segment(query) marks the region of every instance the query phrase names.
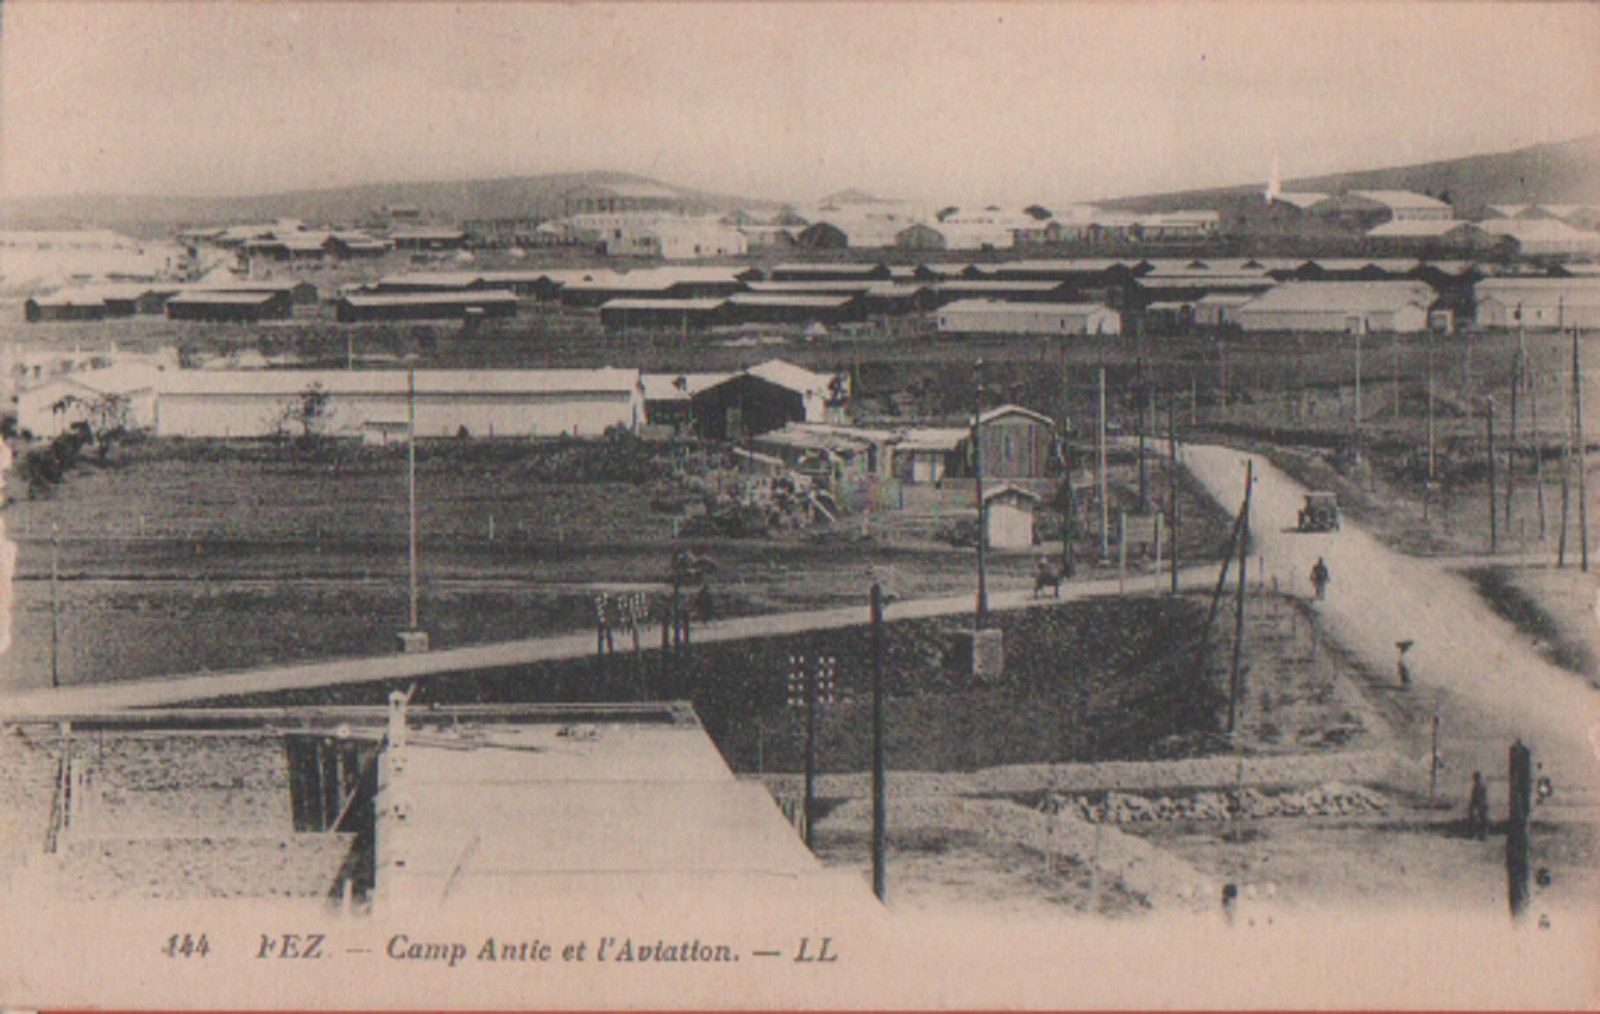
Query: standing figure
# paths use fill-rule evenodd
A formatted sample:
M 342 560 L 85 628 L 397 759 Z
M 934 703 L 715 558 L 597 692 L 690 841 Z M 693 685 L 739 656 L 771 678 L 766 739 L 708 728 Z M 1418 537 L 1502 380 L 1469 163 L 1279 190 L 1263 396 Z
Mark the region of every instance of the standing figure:
M 714 620 L 714 605 L 713 596 L 709 586 L 709 582 L 702 584 L 695 598 L 695 609 L 702 623 L 708 626 Z
M 1329 570 L 1323 558 L 1319 557 L 1310 574 L 1310 580 L 1314 587 L 1317 600 L 1324 600 L 1326 596 L 1326 591 L 1331 579 Z
M 1472 777 L 1472 785 L 1470 790 L 1467 821 L 1467 831 L 1469 836 L 1481 841 L 1486 839 L 1488 831 L 1488 794 L 1487 785 L 1479 771 L 1474 771 Z
M 1406 659 L 1406 654 L 1414 644 L 1411 639 L 1395 642 L 1398 650 L 1397 665 L 1397 673 L 1401 689 L 1409 689 L 1412 684 L 1412 674 Z

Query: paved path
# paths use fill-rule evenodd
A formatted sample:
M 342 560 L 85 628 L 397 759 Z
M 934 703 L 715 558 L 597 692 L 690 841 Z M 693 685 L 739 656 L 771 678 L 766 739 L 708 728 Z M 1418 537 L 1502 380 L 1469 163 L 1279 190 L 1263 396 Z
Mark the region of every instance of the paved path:
M 1349 521 L 1336 533 L 1303 534 L 1292 531 L 1306 488 L 1260 456 L 1215 446 L 1190 446 L 1184 462 L 1223 504 L 1238 504 L 1244 490 L 1244 460 L 1253 460 L 1256 482 L 1253 492 L 1252 531 L 1257 546 L 1250 567 L 1264 559 L 1267 585 L 1276 577 L 1283 592 L 1310 594 L 1309 572 L 1319 555 L 1325 559 L 1333 578 L 1327 599 L 1317 607 L 1332 636 L 1380 672 L 1395 672 L 1398 640 L 1415 641 L 1407 659 L 1417 684 L 1443 686 L 1477 703 L 1499 719 L 1508 737 L 1520 736 L 1541 754 L 1586 767 L 1593 778 L 1600 779 L 1600 693 L 1578 676 L 1548 663 L 1536 653 L 1531 641 L 1490 609 L 1465 579 L 1430 560 L 1404 556 L 1389 549 Z
M 0 695 L 0 716 L 15 717 L 76 714 L 173 705 L 241 695 L 443 675 L 589 656 L 594 647 L 594 633 L 588 632 L 441 650 L 415 655 L 390 655 L 143 680 L 80 685 Z M 861 606 L 736 618 L 694 628 L 695 643 L 719 642 L 850 627 L 869 620 L 865 602 Z M 957 615 L 974 609 L 974 594 L 892 603 L 887 614 L 891 620 Z M 1063 585 L 1062 598 L 1068 600 L 1115 594 L 1119 586 L 1115 576 Z M 991 609 L 1002 610 L 1050 604 L 1054 599 L 1035 600 L 1024 590 L 990 593 Z M 1168 587 L 1167 575 L 1147 575 L 1127 578 L 1125 590 L 1149 592 Z M 1206 566 L 1183 571 L 1185 587 L 1199 587 L 1214 579 L 1214 568 Z

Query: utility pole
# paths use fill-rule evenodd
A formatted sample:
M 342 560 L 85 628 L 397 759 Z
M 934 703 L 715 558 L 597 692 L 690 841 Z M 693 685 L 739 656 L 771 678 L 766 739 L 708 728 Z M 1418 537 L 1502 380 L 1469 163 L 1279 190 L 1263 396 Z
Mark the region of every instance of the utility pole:
M 1098 372 L 1098 403 L 1097 436 L 1099 504 L 1100 510 L 1100 557 L 1103 561 L 1109 557 L 1109 518 L 1106 439 L 1107 435 L 1106 404 L 1106 367 L 1100 366 Z
M 1429 806 L 1431 810 L 1436 805 L 1437 791 L 1437 775 L 1440 767 L 1439 750 L 1440 716 L 1436 711 L 1431 718 L 1429 785 Z
M 1246 459 L 1246 485 L 1238 532 L 1238 585 L 1236 603 L 1235 632 L 1230 673 L 1228 731 L 1231 736 L 1235 732 L 1241 695 L 1240 676 L 1241 656 L 1245 614 L 1246 572 L 1248 553 L 1250 502 L 1253 483 L 1253 461 Z
M 1179 592 L 1179 531 L 1180 517 L 1179 510 L 1176 405 L 1175 393 L 1169 390 L 1168 409 L 1168 457 L 1169 513 L 1171 593 L 1175 595 Z
M 59 632 L 58 561 L 59 524 L 53 521 L 51 531 L 50 609 L 50 667 L 52 688 L 59 688 Z
M 1434 337 L 1431 329 L 1427 336 L 1426 365 L 1427 375 L 1426 384 L 1427 406 L 1426 423 L 1427 445 L 1427 474 L 1430 482 L 1436 478 L 1435 463 L 1435 438 Z
M 1489 549 L 1491 555 L 1497 551 L 1498 535 L 1496 501 L 1496 487 L 1497 481 L 1494 439 L 1494 399 L 1490 395 L 1486 400 L 1487 464 L 1488 470 L 1488 503 L 1490 542 Z
M 408 426 L 407 459 L 408 510 L 409 524 L 408 556 L 409 566 L 409 630 L 416 631 L 419 627 L 417 559 L 416 463 L 415 376 L 414 367 L 407 367 L 407 418 Z
M 1573 367 L 1573 412 L 1574 440 L 1577 457 L 1577 481 L 1580 551 L 1580 569 L 1586 573 L 1589 568 L 1589 550 L 1586 481 L 1586 450 L 1583 426 L 1582 407 L 1582 390 L 1579 329 L 1575 327 L 1572 331 Z
M 1511 403 L 1507 446 L 1506 483 L 1504 510 L 1505 527 L 1509 538 L 1513 531 L 1513 503 L 1515 491 L 1515 471 L 1518 431 L 1519 388 L 1521 384 L 1525 346 L 1523 327 L 1519 324 L 1519 347 L 1514 357 L 1510 393 Z
M 1529 399 L 1530 427 L 1532 432 L 1536 502 L 1539 541 L 1542 549 L 1547 532 L 1546 504 L 1543 477 L 1543 445 L 1538 406 L 1539 370 L 1525 361 L 1523 373 Z
M 1058 432 L 1062 454 L 1063 479 L 1065 487 L 1063 514 L 1061 526 L 1063 544 L 1062 557 L 1062 575 L 1070 579 L 1075 573 L 1074 547 L 1077 506 L 1073 477 L 1076 455 L 1068 436 L 1071 425 L 1070 387 L 1066 365 L 1065 346 L 1063 342 L 1062 349 L 1062 407 Z
M 983 482 L 982 435 L 982 419 L 984 395 L 983 359 L 979 358 L 975 363 L 976 385 L 976 398 L 972 437 L 978 524 L 977 541 L 978 583 L 976 601 L 975 630 L 985 629 L 988 609 L 986 582 L 986 548 L 987 538 L 986 523 L 987 515 Z
M 1570 521 L 1570 485 L 1572 438 L 1572 427 L 1569 404 L 1567 408 L 1569 417 L 1563 419 L 1561 443 L 1560 522 L 1558 537 L 1558 549 L 1557 568 L 1565 567 Z
M 1530 830 L 1532 799 L 1532 763 L 1530 750 L 1518 738 L 1509 749 L 1509 780 L 1508 821 L 1505 859 L 1507 874 L 1509 905 L 1513 919 L 1520 919 L 1525 913 L 1529 897 L 1530 847 Z
M 873 890 L 880 903 L 886 899 L 886 775 L 883 683 L 884 648 L 884 596 L 880 583 L 875 580 L 871 588 L 870 605 L 872 662 L 872 716 L 873 758 L 872 781 L 872 860 Z
M 805 745 L 803 818 L 805 827 L 804 842 L 808 850 L 813 849 L 814 843 L 816 751 L 816 716 L 818 701 L 818 668 L 821 660 L 814 658 L 808 659 L 802 656 L 799 661 L 803 669 L 806 699 L 806 741 Z
M 1357 329 L 1355 336 L 1354 364 L 1355 370 L 1354 395 L 1354 426 L 1358 444 L 1360 439 L 1362 422 L 1362 335 L 1361 330 Z
M 1402 399 L 1401 395 L 1402 377 L 1401 346 L 1403 341 L 1398 334 L 1394 337 L 1393 350 L 1393 413 L 1397 424 L 1400 420 L 1402 411 Z
M 1139 508 L 1142 512 L 1148 500 L 1148 474 L 1146 460 L 1146 416 L 1148 408 L 1148 389 L 1145 383 L 1143 358 L 1137 362 L 1137 371 L 1135 385 L 1135 393 L 1138 411 L 1138 460 Z

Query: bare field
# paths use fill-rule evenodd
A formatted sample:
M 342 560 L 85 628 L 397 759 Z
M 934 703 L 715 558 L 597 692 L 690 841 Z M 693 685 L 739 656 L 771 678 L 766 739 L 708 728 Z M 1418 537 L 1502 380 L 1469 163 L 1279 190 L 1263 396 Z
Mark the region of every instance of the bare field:
M 120 447 L 106 464 L 85 462 L 48 496 L 11 502 L 3 509 L 8 536 L 18 542 L 17 611 L 7 677 L 19 688 L 49 684 L 51 531 L 57 532 L 58 612 L 57 679 L 65 684 L 235 668 L 393 650 L 393 633 L 408 621 L 404 457 L 338 441 L 304 453 L 274 444 L 146 441 Z M 718 562 L 712 582 L 718 616 L 732 616 L 860 603 L 874 571 L 903 597 L 969 592 L 975 585 L 975 552 L 936 538 L 949 513 L 889 510 L 848 517 L 836 528 L 778 532 L 761 538 L 675 537 L 677 514 L 657 502 L 672 499 L 671 448 L 634 442 L 451 442 L 419 446 L 419 604 L 421 620 L 441 647 L 583 630 L 593 625 L 593 595 L 607 590 L 664 594 L 672 550 L 687 544 Z M 1215 556 L 1226 520 L 1201 489 L 1187 481 L 1182 491 L 1184 559 Z M 1031 586 L 1032 555 L 995 553 L 989 569 L 995 589 Z M 1117 497 L 1131 500 L 1135 472 L 1125 455 L 1110 477 Z M 1088 574 L 1096 572 L 1097 540 L 1081 537 L 1077 547 Z

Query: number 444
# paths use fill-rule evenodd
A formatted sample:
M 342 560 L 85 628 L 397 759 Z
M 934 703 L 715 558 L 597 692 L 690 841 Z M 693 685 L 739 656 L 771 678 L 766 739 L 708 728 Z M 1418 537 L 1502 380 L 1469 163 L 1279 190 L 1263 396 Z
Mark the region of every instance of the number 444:
M 170 958 L 206 957 L 211 949 L 205 932 L 196 936 L 189 933 L 172 934 L 161 949 L 161 953 Z

